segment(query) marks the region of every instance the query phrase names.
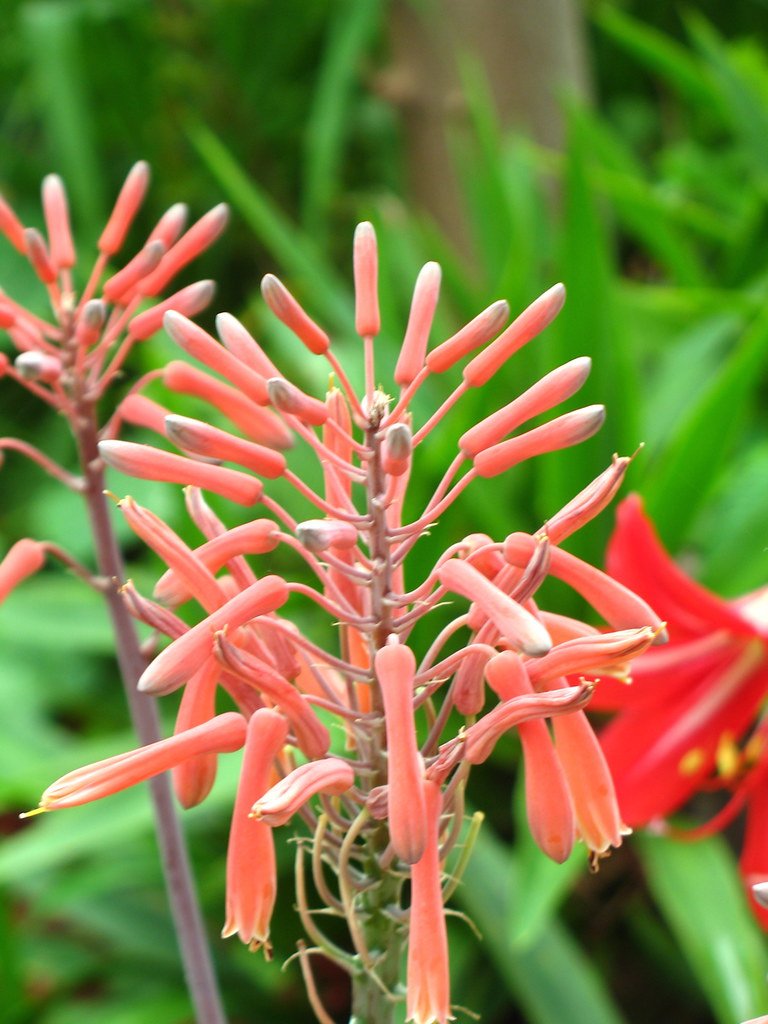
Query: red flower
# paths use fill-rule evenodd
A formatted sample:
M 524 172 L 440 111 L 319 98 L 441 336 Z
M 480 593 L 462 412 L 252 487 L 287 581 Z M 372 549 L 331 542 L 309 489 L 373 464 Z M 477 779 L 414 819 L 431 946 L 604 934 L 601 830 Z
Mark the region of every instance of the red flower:
M 764 782 L 768 771 L 767 728 L 761 710 L 768 688 L 768 587 L 730 602 L 721 599 L 686 576 L 665 551 L 643 510 L 639 496 L 631 496 L 618 507 L 617 524 L 608 549 L 608 571 L 647 600 L 668 624 L 669 644 L 646 652 L 632 665 L 633 685 L 628 688 L 610 679 L 600 683 L 592 703 L 596 709 L 619 711 L 600 738 L 613 774 L 623 817 L 633 827 L 677 811 L 699 790 L 724 789 L 731 797 L 717 816 L 694 833 L 698 835 L 721 829 L 747 804 L 747 827 L 740 865 L 748 887 L 768 877 L 768 811 Z M 768 913 L 752 903 L 768 926 Z

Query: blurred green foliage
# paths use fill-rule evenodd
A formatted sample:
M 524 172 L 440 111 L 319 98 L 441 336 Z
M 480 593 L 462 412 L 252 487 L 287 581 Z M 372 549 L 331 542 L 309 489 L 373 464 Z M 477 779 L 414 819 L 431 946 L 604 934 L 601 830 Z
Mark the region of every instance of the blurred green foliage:
M 768 271 L 768 60 L 756 33 L 765 10 L 759 3 L 701 4 L 681 22 L 670 4 L 595 4 L 591 28 L 600 106 L 569 109 L 568 145 L 563 153 L 545 151 L 497 126 L 481 67 L 463 64 L 468 126 L 452 140 L 475 254 L 469 262 L 403 193 L 402 156 L 396 113 L 376 91 L 376 75 L 387 56 L 387 5 L 381 0 L 283 0 L 5 0 L 0 48 L 0 186 L 26 222 L 39 225 L 38 181 L 53 168 L 67 179 L 82 252 L 92 243 L 128 166 L 142 156 L 155 168 L 145 225 L 180 198 L 197 214 L 225 198 L 236 215 L 224 241 L 193 272 L 219 279 L 217 307 L 244 315 L 288 375 L 321 390 L 325 376 L 261 307 L 257 284 L 264 271 L 276 269 L 316 318 L 333 330 L 342 360 L 359 358 L 351 333 L 350 228 L 363 216 L 375 220 L 382 253 L 380 366 L 393 366 L 416 272 L 427 258 L 442 262 L 445 286 L 435 331 L 444 337 L 496 297 L 520 309 L 556 278 L 566 281 L 570 299 L 556 325 L 503 371 L 494 396 L 498 406 L 559 361 L 589 353 L 595 370 L 578 402 L 605 401 L 610 416 L 601 436 L 572 452 L 548 456 L 491 485 L 492 500 L 465 501 L 425 540 L 415 576 L 449 540 L 467 533 L 533 529 L 607 465 L 613 450 L 628 454 L 646 442 L 630 471 L 629 486 L 642 491 L 668 545 L 692 562 L 700 579 L 726 595 L 766 582 Z M 14 593 L 0 613 L 0 791 L 7 837 L 0 847 L 0 976 L 7 1024 L 180 1022 L 189 1019 L 157 870 L 147 803 L 139 791 L 18 829 L 15 812 L 35 803 L 42 787 L 63 770 L 130 745 L 106 620 L 92 593 L 51 570 Z M 766 946 L 743 906 L 728 845 L 684 846 L 653 839 L 618 853 L 595 880 L 543 863 L 509 797 L 493 803 L 459 902 L 484 933 L 484 945 L 458 922 L 453 935 L 456 998 L 491 1021 L 644 1021 L 661 1014 L 685 1024 L 716 1020 L 726 1024 L 766 1009 Z M 59 540 L 87 561 L 88 541 L 77 521 L 76 502 L 18 460 L 8 458 L 0 507 L 1 547 L 26 534 Z M 308 1020 L 296 964 L 282 974 L 234 944 L 214 941 L 231 1021 Z M 221 919 L 223 859 L 235 768 L 225 762 L 212 799 L 186 817 L 203 900 L 214 937 Z M 468 422 L 488 411 L 489 394 L 471 394 L 421 450 L 411 509 L 423 507 Z M 68 439 L 27 397 L 4 382 L 0 433 L 23 435 L 66 463 Z M 299 931 L 292 910 L 291 849 L 283 845 L 283 892 L 274 930 L 277 959 L 290 957 Z M 33 305 L 41 300 L 9 245 L 0 246 L 0 283 L 10 294 Z M 514 753 L 477 772 L 480 793 L 514 792 Z M 573 541 L 572 549 L 599 562 L 611 519 L 605 516 Z M 181 525 L 181 503 L 165 489 L 132 487 L 138 496 Z M 447 393 L 451 382 L 429 380 L 419 397 L 417 415 L 426 416 Z M 137 354 L 135 372 L 160 364 L 173 347 L 161 340 Z M 331 973 L 319 980 L 329 1007 L 344 1011 L 344 985 Z M 133 544 L 132 572 L 147 580 L 157 569 Z M 653 904 L 645 893 L 638 862 L 646 861 Z

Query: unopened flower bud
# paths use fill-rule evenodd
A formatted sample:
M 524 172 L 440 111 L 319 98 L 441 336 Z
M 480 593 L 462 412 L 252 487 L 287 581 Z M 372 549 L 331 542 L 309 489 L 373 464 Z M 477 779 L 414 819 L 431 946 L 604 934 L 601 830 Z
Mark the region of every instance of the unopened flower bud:
M 372 223 L 362 222 L 355 230 L 353 246 L 353 259 L 355 290 L 355 330 L 360 337 L 376 337 L 380 331 L 380 318 L 378 298 L 378 256 L 376 235 Z
M 383 447 L 382 458 L 382 467 L 385 473 L 394 476 L 399 476 L 406 472 L 409 466 L 412 452 L 412 433 L 410 427 L 403 423 L 395 423 L 387 431 Z
M 58 175 L 50 174 L 43 179 L 42 192 L 43 209 L 49 241 L 52 264 L 57 268 L 71 268 L 75 263 L 75 251 L 70 227 L 68 205 L 65 188 L 62 180 Z
M 536 456 L 575 445 L 591 437 L 602 427 L 605 417 L 605 408 L 601 405 L 594 405 L 565 414 L 538 427 L 482 451 L 474 457 L 474 468 L 481 477 L 492 477 L 503 473 L 523 461 Z
M 262 280 L 261 285 L 262 294 L 271 311 L 315 354 L 323 354 L 330 346 L 328 335 L 312 320 L 293 296 L 277 277 L 268 273 Z
M 203 458 L 234 462 L 262 476 L 273 479 L 282 475 L 286 467 L 285 457 L 272 449 L 238 437 L 196 419 L 175 415 L 168 415 L 165 420 L 165 435 L 175 444 L 186 452 Z
M 104 255 L 113 256 L 120 249 L 142 203 L 149 184 L 150 174 L 149 165 L 144 161 L 138 161 L 130 170 L 121 189 L 106 225 L 99 239 L 98 248 Z
M 432 373 L 441 373 L 448 370 L 466 355 L 490 341 L 506 322 L 509 316 L 509 304 L 504 300 L 498 300 L 488 307 L 457 332 L 427 355 L 425 363 Z
M 78 345 L 87 348 L 92 347 L 99 338 L 106 319 L 106 308 L 104 302 L 99 299 L 92 299 L 85 304 L 77 320 L 75 335 Z
M 269 399 L 272 405 L 281 412 L 295 416 L 307 425 L 320 426 L 325 422 L 328 416 L 328 411 L 324 403 L 306 394 L 289 382 L 279 377 L 273 377 L 267 383 Z
M 463 372 L 465 383 L 471 387 L 483 386 L 501 367 L 511 356 L 536 336 L 550 324 L 561 310 L 565 300 L 565 287 L 561 284 L 556 284 L 527 307 L 505 331 L 487 348 L 468 363 Z
M 57 273 L 51 259 L 45 242 L 40 232 L 33 228 L 28 228 L 24 231 L 27 255 L 34 270 L 41 281 L 46 284 L 51 284 L 56 281 Z
M 297 537 L 304 547 L 315 553 L 324 551 L 331 547 L 343 549 L 349 549 L 355 546 L 359 539 L 357 529 L 350 523 L 337 520 L 317 520 L 308 520 L 298 524 L 295 531 Z
M 440 265 L 431 261 L 423 267 L 417 278 L 404 339 L 394 373 L 394 378 L 397 383 L 404 387 L 412 382 L 424 365 L 426 351 L 440 289 L 441 273 Z
M 47 383 L 52 383 L 60 378 L 62 367 L 61 362 L 57 357 L 36 351 L 24 351 L 14 359 L 14 367 L 25 380 Z

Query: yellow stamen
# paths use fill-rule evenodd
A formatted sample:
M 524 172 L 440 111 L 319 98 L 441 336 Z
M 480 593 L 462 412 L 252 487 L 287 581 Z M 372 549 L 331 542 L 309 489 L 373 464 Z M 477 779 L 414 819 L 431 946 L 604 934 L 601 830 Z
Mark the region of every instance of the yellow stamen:
M 694 775 L 700 770 L 704 762 L 704 751 L 700 748 L 692 748 L 681 757 L 678 768 L 682 775 Z
M 716 752 L 715 758 L 717 771 L 722 778 L 727 781 L 731 780 L 739 774 L 742 766 L 742 755 L 736 743 L 732 733 L 726 732 L 721 735 Z

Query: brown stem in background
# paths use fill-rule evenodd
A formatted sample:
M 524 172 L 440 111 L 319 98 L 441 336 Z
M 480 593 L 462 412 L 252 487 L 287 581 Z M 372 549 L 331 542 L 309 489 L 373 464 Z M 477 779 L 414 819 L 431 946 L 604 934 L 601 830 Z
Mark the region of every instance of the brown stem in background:
M 93 536 L 98 572 L 114 584 L 106 590 L 105 597 L 114 631 L 117 659 L 134 729 L 142 746 L 163 738 L 154 698 L 140 693 L 137 687 L 138 680 L 146 665 L 133 622 L 117 590 L 124 576 L 122 560 L 112 527 L 104 487 L 104 473 L 97 446 L 97 429 L 94 408 L 87 406 L 80 409 L 81 417 L 75 426 L 79 453 L 85 476 L 84 494 Z M 156 832 L 170 908 L 174 922 L 188 990 L 198 1024 L 227 1024 L 225 1017 L 192 873 L 189 857 L 167 773 L 149 780 Z

